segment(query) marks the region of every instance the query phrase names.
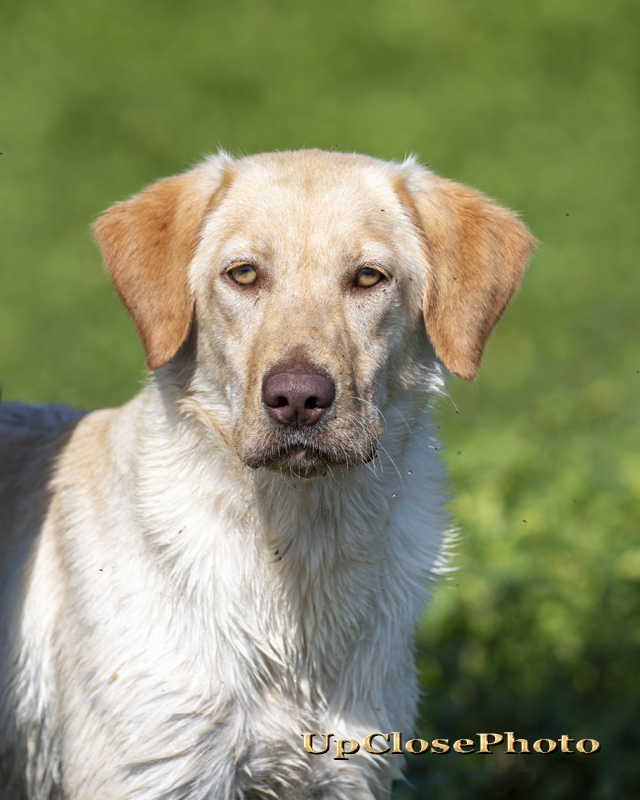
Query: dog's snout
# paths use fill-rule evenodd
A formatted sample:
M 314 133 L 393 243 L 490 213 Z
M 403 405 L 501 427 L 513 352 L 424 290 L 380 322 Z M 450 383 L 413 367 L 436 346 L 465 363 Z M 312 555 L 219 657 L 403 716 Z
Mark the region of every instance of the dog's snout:
M 270 373 L 264 379 L 262 389 L 262 400 L 269 413 L 278 423 L 298 428 L 315 424 L 333 403 L 335 391 L 334 383 L 327 375 L 310 366 L 290 367 Z

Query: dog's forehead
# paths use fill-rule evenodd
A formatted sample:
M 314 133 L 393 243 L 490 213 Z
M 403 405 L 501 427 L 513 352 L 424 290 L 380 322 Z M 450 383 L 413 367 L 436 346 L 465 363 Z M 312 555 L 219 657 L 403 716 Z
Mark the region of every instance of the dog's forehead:
M 395 187 L 399 179 L 396 166 L 364 156 L 318 151 L 300 151 L 293 153 L 265 154 L 240 160 L 231 167 L 227 187 L 222 200 L 210 217 L 216 239 L 232 248 L 244 244 L 253 249 L 266 247 L 277 250 L 306 247 L 327 249 L 347 247 L 355 253 L 360 250 L 393 248 L 393 240 L 407 219 Z
M 320 195 L 337 193 L 346 195 L 388 189 L 389 177 L 395 173 L 396 165 L 366 156 L 356 154 L 336 153 L 317 150 L 261 154 L 244 158 L 234 163 L 234 172 L 238 183 L 246 181 L 260 192 L 267 186 L 283 191 L 287 190 L 301 197 L 307 197 L 315 202 Z M 250 189 L 245 183 L 244 191 Z

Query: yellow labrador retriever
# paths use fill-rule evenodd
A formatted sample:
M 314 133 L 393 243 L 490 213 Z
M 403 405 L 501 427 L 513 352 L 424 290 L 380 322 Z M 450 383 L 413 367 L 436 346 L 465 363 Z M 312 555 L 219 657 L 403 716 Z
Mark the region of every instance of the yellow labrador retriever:
M 412 655 L 412 634 L 433 578 L 446 568 L 445 494 L 426 408 L 442 389 L 447 370 L 469 380 L 475 376 L 485 341 L 517 287 L 534 241 L 517 217 L 476 191 L 438 177 L 411 160 L 398 164 L 353 154 L 302 150 L 232 159 L 218 154 L 182 176 L 161 180 L 103 214 L 94 227 L 109 274 L 140 332 L 152 376 L 145 390 L 123 407 L 83 415 L 61 407 L 7 403 L 0 407 L 1 652 L 0 679 L 0 797 L 4 800 L 264 800 L 360 800 L 389 797 L 393 780 L 401 775 L 402 755 L 351 751 L 371 733 L 412 735 L 418 690 Z M 347 738 L 342 759 L 333 744 Z

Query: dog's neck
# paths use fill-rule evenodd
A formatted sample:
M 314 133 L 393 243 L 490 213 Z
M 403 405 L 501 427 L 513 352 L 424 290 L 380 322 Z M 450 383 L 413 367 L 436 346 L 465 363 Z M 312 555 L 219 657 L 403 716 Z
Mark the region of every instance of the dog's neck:
M 357 469 L 341 469 L 307 482 L 271 472 L 246 468 L 236 454 L 191 416 L 182 414 L 154 382 L 136 400 L 139 436 L 135 446 L 138 474 L 131 476 L 137 518 L 151 558 L 174 587 L 179 587 L 192 628 L 214 631 L 217 642 L 236 642 L 242 629 L 256 674 L 297 675 L 308 675 L 308 686 L 322 695 L 361 647 L 374 647 L 367 630 L 383 631 L 406 646 L 428 592 L 428 580 L 443 569 L 442 541 L 447 519 L 432 498 L 444 496 L 437 459 L 427 453 L 435 447 L 426 415 L 418 413 L 425 399 L 407 396 L 402 406 L 385 412 L 389 436 L 382 436 L 379 458 Z M 396 443 L 393 452 L 387 452 L 387 439 Z

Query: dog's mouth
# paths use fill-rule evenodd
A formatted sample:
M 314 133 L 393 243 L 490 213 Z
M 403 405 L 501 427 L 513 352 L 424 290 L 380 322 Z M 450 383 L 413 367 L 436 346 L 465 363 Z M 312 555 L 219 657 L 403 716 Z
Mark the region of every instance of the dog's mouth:
M 309 447 L 295 447 L 289 450 L 289 457 L 295 462 L 303 463 L 310 457 L 311 451 Z
M 319 441 L 320 437 L 313 437 L 299 430 L 287 436 L 287 441 L 280 441 L 263 442 L 259 450 L 254 449 L 245 455 L 242 461 L 253 470 L 261 468 L 298 478 L 312 478 L 327 474 L 334 467 L 346 467 L 351 468 L 360 466 L 372 460 L 376 454 L 375 442 L 371 442 L 369 447 L 356 447 L 334 446 L 331 442 Z

